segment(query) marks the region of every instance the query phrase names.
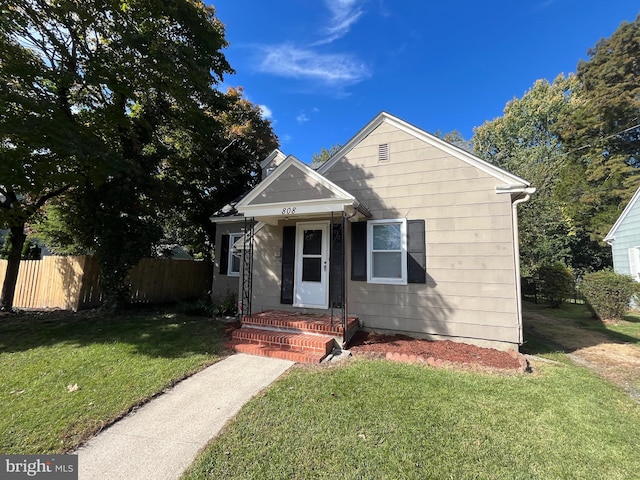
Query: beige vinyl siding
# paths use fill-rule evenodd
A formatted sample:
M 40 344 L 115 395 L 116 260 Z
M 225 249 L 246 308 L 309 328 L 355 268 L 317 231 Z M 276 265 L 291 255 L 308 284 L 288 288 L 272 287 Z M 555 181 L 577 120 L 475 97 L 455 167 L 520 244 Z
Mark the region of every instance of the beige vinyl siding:
M 222 235 L 228 235 L 241 232 L 245 224 L 242 221 L 234 223 L 218 223 L 217 225 L 215 250 L 216 254 L 214 259 L 213 272 L 213 278 L 211 296 L 215 303 L 219 301 L 229 293 L 234 294 L 238 297 L 239 283 L 239 276 L 231 276 L 224 274 L 220 274 L 220 252 L 222 252 Z
M 254 205 L 259 205 L 271 203 L 275 203 L 331 198 L 335 196 L 333 192 L 323 185 L 313 179 L 308 177 L 304 172 L 291 164 L 284 172 L 278 176 L 277 181 L 270 185 L 256 198 L 249 204 Z
M 254 255 L 254 262 L 252 310 L 256 312 L 273 309 L 281 309 L 288 306 L 280 305 L 280 295 L 282 264 L 282 226 L 272 226 L 266 225 L 256 233 L 254 243 L 254 252 L 261 252 Z M 294 224 L 289 221 L 287 224 Z
M 365 328 L 456 337 L 461 339 L 501 342 L 506 346 L 519 341 L 511 198 L 509 194 L 497 194 L 495 189 L 501 182 L 479 169 L 384 122 L 326 173 L 326 177 L 355 196 L 372 214 L 372 219 L 425 219 L 426 229 L 427 284 L 391 285 L 374 285 L 363 282 L 348 282 L 349 314 L 357 314 Z M 379 144 L 389 144 L 389 161 L 378 162 Z

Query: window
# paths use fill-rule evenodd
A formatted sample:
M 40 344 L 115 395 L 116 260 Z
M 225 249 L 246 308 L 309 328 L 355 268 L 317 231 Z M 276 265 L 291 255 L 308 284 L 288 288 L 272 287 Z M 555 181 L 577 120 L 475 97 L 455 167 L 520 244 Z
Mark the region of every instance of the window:
M 384 220 L 368 221 L 367 226 L 367 251 L 368 281 L 372 283 L 395 284 L 407 285 L 407 246 L 406 219 L 398 220 Z
M 234 248 L 234 244 L 244 236 L 240 232 L 235 234 L 229 234 L 228 263 L 228 270 L 227 274 L 230 276 L 239 276 L 240 270 L 241 259 L 241 255 L 239 251 Z

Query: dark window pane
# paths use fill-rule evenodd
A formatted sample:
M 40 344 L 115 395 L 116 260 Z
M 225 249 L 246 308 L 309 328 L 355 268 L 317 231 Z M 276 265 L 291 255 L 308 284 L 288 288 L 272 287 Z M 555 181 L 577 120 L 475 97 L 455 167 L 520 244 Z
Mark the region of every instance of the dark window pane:
M 322 247 L 322 230 L 305 230 L 304 235 L 303 254 L 320 255 Z
M 320 258 L 303 258 L 302 273 L 302 281 L 311 282 L 321 282 L 321 264 L 322 262 Z
M 240 256 L 234 254 L 231 259 L 231 263 L 230 270 L 231 272 L 238 273 L 240 270 Z

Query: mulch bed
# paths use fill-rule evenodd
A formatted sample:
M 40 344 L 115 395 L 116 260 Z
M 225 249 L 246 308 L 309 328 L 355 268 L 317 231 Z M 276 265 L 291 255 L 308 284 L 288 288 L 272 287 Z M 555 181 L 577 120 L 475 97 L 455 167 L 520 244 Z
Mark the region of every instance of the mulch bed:
M 472 365 L 507 370 L 527 370 L 526 361 L 522 355 L 514 351 L 508 352 L 445 340 L 435 341 L 416 339 L 402 335 L 388 335 L 362 331 L 358 331 L 349 343 L 348 348 L 354 355 L 363 355 L 386 358 L 397 361 L 424 363 L 435 366 L 440 366 L 447 363 L 456 364 Z

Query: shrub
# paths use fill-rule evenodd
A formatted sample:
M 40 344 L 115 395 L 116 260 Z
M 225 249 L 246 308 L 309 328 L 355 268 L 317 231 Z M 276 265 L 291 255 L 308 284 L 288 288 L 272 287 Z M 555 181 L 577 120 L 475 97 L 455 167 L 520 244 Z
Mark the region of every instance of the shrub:
M 544 265 L 537 268 L 535 274 L 538 286 L 538 291 L 545 301 L 553 308 L 557 308 L 567 299 L 572 297 L 574 292 L 575 279 L 570 269 L 560 264 L 554 265 Z
M 609 270 L 605 270 L 584 275 L 580 289 L 594 314 L 600 319 L 618 320 L 622 318 L 629 308 L 629 304 L 631 299 L 635 294 L 640 293 L 640 284 L 634 281 L 631 276 L 619 274 Z
M 236 294 L 231 292 L 227 291 L 220 301 L 217 305 L 215 310 L 217 315 L 223 317 L 232 316 L 236 316 L 238 309 L 237 302 L 237 298 Z
M 178 312 L 186 315 L 193 316 L 200 316 L 209 317 L 213 316 L 215 308 L 209 296 L 201 298 L 188 301 L 183 301 L 179 303 L 177 308 Z

